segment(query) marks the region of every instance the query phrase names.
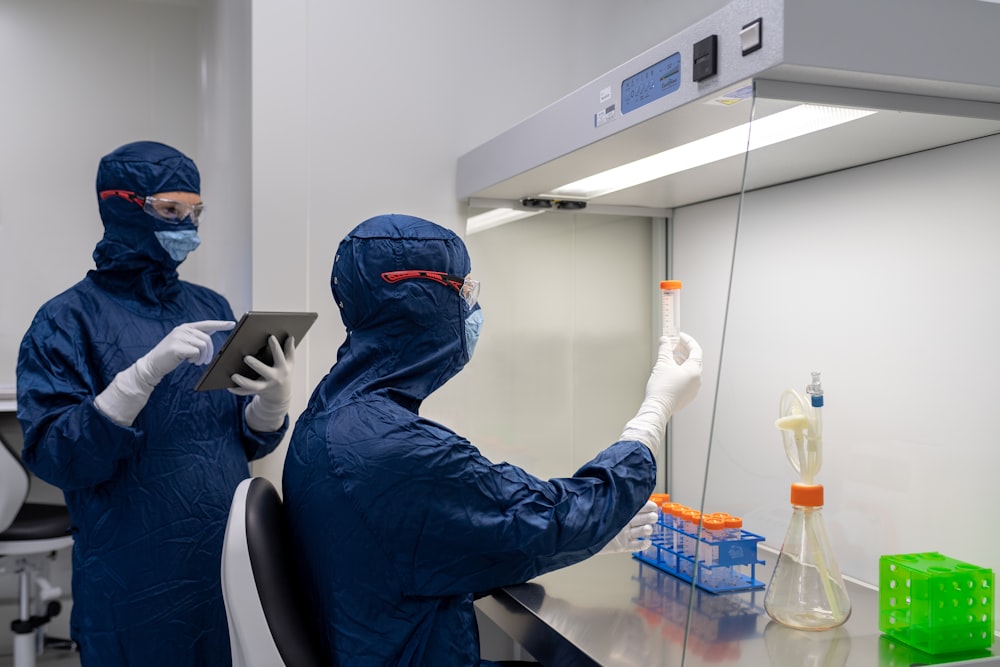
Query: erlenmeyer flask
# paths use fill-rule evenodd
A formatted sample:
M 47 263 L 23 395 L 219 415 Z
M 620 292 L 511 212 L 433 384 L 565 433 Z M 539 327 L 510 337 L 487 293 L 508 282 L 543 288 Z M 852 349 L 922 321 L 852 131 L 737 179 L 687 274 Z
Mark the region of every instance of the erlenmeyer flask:
M 850 616 L 851 605 L 841 573 L 830 546 L 822 514 L 823 498 L 823 485 L 795 483 L 791 488 L 792 518 L 765 596 L 764 607 L 769 616 L 783 625 L 802 630 L 825 630 L 841 626 Z

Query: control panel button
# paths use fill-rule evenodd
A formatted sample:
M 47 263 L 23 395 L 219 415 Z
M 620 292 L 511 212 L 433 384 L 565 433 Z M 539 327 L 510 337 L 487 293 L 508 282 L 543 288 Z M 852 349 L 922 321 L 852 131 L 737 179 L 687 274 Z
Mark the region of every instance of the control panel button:
M 740 37 L 743 57 L 762 48 L 762 19 L 759 18 L 744 26 L 740 32 Z
M 698 82 L 715 75 L 717 72 L 717 35 L 712 35 L 694 44 L 693 51 L 693 81 Z

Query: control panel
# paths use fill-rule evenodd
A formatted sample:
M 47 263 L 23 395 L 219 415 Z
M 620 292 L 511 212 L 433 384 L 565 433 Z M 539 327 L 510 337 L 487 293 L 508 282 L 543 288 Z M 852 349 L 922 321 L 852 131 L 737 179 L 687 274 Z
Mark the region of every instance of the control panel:
M 682 57 L 680 52 L 676 52 L 669 56 L 623 80 L 621 86 L 621 113 L 626 114 L 678 90 L 681 85 L 681 73 Z M 718 74 L 719 37 L 715 34 L 710 34 L 694 43 L 691 52 L 691 79 L 695 82 L 702 82 Z M 744 57 L 762 48 L 762 18 L 758 18 L 742 26 L 739 35 L 741 53 Z
M 663 97 L 677 90 L 680 86 L 681 68 L 681 53 L 675 53 L 668 57 L 626 79 L 622 83 L 621 101 L 623 114 Z

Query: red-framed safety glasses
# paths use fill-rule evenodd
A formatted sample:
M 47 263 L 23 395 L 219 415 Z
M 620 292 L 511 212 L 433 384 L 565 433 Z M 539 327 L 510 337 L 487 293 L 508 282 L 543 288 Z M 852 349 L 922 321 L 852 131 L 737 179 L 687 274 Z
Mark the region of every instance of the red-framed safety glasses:
M 119 197 L 139 206 L 148 214 L 157 219 L 170 224 L 179 224 L 185 222 L 190 222 L 197 227 L 204 210 L 204 204 L 192 204 L 169 199 L 149 196 L 144 197 L 132 191 L 113 189 L 99 192 L 99 196 L 103 200 L 113 197 Z
M 466 302 L 470 309 L 477 304 L 480 287 L 479 281 L 438 271 L 418 270 L 401 270 L 381 273 L 381 277 L 388 283 L 396 283 L 410 279 L 427 279 L 454 288 Z

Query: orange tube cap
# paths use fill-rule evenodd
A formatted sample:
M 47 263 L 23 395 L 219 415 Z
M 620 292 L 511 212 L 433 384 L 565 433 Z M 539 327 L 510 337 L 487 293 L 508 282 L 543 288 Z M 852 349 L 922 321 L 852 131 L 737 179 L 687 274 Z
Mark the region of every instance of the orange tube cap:
M 823 506 L 824 502 L 823 486 L 818 484 L 813 484 L 793 483 L 791 486 L 790 499 L 792 505 L 808 507 L 816 507 Z

